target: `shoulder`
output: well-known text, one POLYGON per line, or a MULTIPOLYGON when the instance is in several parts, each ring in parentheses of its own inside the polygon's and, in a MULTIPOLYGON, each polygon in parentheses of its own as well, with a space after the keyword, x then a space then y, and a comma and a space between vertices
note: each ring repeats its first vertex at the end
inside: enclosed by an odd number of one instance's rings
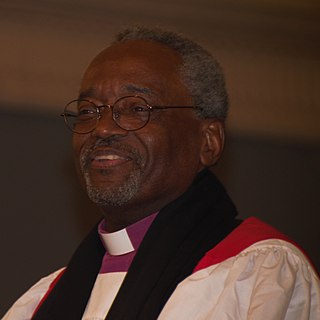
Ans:
POLYGON ((258 283, 273 286, 285 282, 284 286, 298 289, 302 282, 311 286, 319 286, 319 276, 316 270, 307 256, 297 244, 279 231, 265 223, 255 218, 249 218, 241 224, 221 242, 207 253, 200 261, 194 272, 203 270, 203 274, 208 274, 218 272, 226 272, 229 278, 233 277, 235 281, 242 279, 242 283, 246 283, 249 287, 254 288, 258 283))
POLYGON ((27 291, 15 302, 2 319, 3 320, 22 320, 31 319, 34 312, 38 305, 50 288, 50 287, 64 270, 64 268, 62 268, 45 277, 41 279, 27 291))
POLYGON ((203 318, 229 319, 228 315, 238 319, 315 319, 320 317, 320 284, 318 275, 306 256, 299 248, 285 236, 273 228, 254 218, 246 220, 224 240, 211 250, 205 256, 199 263, 194 273, 179 284, 166 306, 163 315, 169 316, 162 319, 171 319, 169 315, 177 315, 180 310, 185 310, 186 319, 192 319, 192 316, 200 316, 192 310, 199 310, 200 305, 203 318))

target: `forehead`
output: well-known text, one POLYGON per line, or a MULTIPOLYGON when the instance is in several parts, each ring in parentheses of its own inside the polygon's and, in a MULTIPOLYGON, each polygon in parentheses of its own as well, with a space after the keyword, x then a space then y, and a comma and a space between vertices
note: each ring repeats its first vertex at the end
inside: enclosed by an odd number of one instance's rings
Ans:
POLYGON ((81 92, 88 91, 94 91, 102 93, 104 91, 112 92, 121 88, 138 88, 143 93, 154 92, 161 94, 165 92, 172 91, 185 95, 187 91, 183 84, 180 76, 179 69, 182 63, 182 58, 176 51, 162 44, 150 41, 135 40, 125 42, 113 45, 104 50, 92 61, 84 75, 81 88, 81 92))
POLYGON ((179 53, 167 46, 158 42, 142 40, 133 40, 122 43, 118 43, 108 47, 99 54, 97 56, 91 63, 90 67, 94 67, 96 65, 101 65, 107 63, 117 62, 121 61, 123 62, 134 59, 138 62, 148 65, 152 68, 161 68, 169 69, 173 67, 176 69, 181 63, 182 59, 179 53))

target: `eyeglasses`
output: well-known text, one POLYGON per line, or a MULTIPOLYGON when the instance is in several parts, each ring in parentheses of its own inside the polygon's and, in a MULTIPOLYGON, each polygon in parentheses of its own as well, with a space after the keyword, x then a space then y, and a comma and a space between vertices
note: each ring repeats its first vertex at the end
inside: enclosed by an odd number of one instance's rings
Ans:
POLYGON ((133 131, 138 130, 146 126, 150 119, 150 113, 154 110, 159 110, 175 108, 196 109, 200 108, 193 106, 152 106, 143 98, 139 96, 124 96, 115 101, 113 105, 97 105, 90 101, 83 99, 73 100, 66 105, 61 116, 63 116, 66 124, 74 133, 85 134, 92 132, 96 128, 98 123, 102 116, 102 109, 107 108, 111 109, 112 113, 112 118, 117 125, 121 128, 128 131, 133 131))

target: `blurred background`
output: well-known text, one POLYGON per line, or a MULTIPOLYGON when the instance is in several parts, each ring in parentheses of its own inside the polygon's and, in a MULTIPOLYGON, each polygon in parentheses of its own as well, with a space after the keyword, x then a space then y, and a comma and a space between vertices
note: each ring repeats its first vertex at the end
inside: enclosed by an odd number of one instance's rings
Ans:
POLYGON ((286 233, 304 247, 319 269, 320 216, 320 147, 320 2, 307 0, 224 0, 163 0, 159 1, 137 0, 131 2, 122 0, 51 0, 34 1, 2 0, 0 4, 0 96, 1 156, 0 161, 1 193, 1 229, 0 316, 28 288, 41 277, 65 265, 79 242, 100 216, 96 208, 91 205, 77 183, 72 163, 71 136, 59 115, 66 102, 76 97, 81 75, 91 59, 111 41, 115 33, 124 27, 138 24, 168 28, 186 34, 209 49, 223 66, 230 95, 230 115, 227 124, 228 133, 225 154, 216 169, 217 175, 221 178, 238 208, 240 217, 255 215, 286 233))

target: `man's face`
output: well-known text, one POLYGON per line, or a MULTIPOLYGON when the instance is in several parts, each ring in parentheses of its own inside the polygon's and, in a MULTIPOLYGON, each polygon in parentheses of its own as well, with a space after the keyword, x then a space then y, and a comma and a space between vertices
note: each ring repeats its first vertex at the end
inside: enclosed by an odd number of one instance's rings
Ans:
MULTIPOLYGON (((95 130, 87 134, 74 134, 73 142, 76 164, 87 189, 90 198, 104 209, 106 213, 121 208, 120 212, 127 212, 131 210, 134 214, 125 218, 129 224, 159 209, 176 198, 186 190, 202 166, 200 159, 201 138, 200 121, 195 115, 193 109, 179 109, 153 110, 148 125, 136 131, 127 131, 118 127, 112 119, 111 109, 105 108, 95 130)), ((146 99, 151 106, 191 106, 192 102, 187 90, 180 80, 178 69, 181 62, 180 56, 171 49, 158 43, 143 41, 129 41, 108 48, 98 55, 85 73, 80 91, 80 96, 97 104, 112 104, 121 97, 131 95, 138 95, 146 99)))

